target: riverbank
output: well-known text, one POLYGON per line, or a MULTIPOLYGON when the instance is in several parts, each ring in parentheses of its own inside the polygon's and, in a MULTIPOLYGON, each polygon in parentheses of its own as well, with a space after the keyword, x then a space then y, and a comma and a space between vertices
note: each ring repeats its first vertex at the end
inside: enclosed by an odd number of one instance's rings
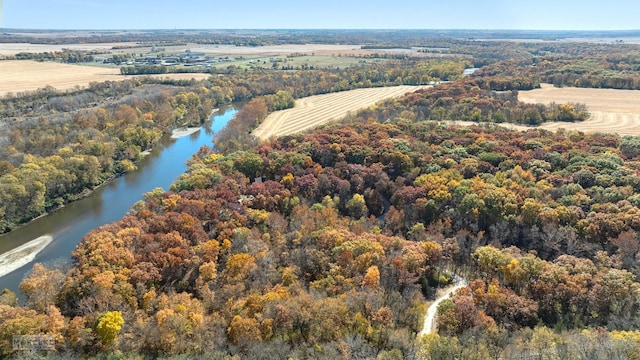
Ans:
MULTIPOLYGON (((126 172, 119 172, 114 174, 113 174, 97 185, 90 189, 86 188, 80 193, 76 194, 70 198, 70 200, 60 205, 49 208, 43 213, 25 222, 19 224, 4 233, 0 231, 0 235, 8 234, 28 225, 41 218, 48 216, 72 203, 87 197, 91 195, 96 190, 112 182, 113 180, 126 174, 126 172)), ((200 130, 200 127, 194 127, 192 128, 186 128, 176 129, 172 131, 171 138, 176 139, 190 135, 200 130)), ((150 155, 153 149, 148 149, 140 153, 140 160, 141 160, 150 155)), ((212 115, 220 110, 217 108, 212 111, 212 115)), ((0 249, 0 255, 2 255, 0 249)))
MULTIPOLYGON (((0 253, 7 252, 25 244, 26 242, 44 235, 51 235, 55 240, 36 256, 35 261, 46 263, 51 261, 72 262, 71 254, 77 245, 88 232, 100 226, 119 220, 129 212, 137 201, 141 200, 145 194, 156 188, 168 189, 175 180, 187 170, 186 162, 204 146, 211 146, 211 138, 237 113, 233 106, 219 109, 211 120, 206 122, 201 132, 179 139, 170 139, 170 132, 163 136, 158 143, 154 145, 150 155, 136 161, 137 170, 121 174, 115 175, 107 181, 86 192, 85 197, 68 203, 35 220, 14 229, 10 232, 0 235, 0 253)), ((20 296, 19 284, 30 270, 32 262, 0 278, 0 290, 6 287, 20 296)))
POLYGON ((198 127, 187 127, 189 128, 184 128, 174 129, 172 132, 171 139, 176 139, 190 135, 200 130, 202 128, 198 127))
POLYGON ((28 264, 34 260, 37 254, 41 252, 48 245, 52 242, 53 237, 49 235, 45 235, 37 238, 0 255, 0 278, 28 264))

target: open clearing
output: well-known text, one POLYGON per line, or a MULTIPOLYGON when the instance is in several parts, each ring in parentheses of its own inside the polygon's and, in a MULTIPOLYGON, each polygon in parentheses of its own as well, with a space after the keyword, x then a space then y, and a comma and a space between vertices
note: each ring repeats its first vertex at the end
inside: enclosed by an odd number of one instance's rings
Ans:
MULTIPOLYGON (((115 68, 63 64, 51 62, 44 62, 13 60, 9 61, 0 61, 0 96, 27 91, 33 91, 49 85, 59 90, 67 90, 78 86, 83 87, 88 86, 91 82, 114 81, 124 80, 131 77, 126 77, 120 74, 120 70, 115 68)), ((169 74, 153 75, 159 77, 177 79, 201 79, 209 77, 209 74, 199 73, 185 73, 181 74, 169 74)))
MULTIPOLYGON (((573 123, 561 122, 546 123, 541 125, 540 128, 551 130, 561 128, 589 132, 595 132, 616 133, 620 135, 640 135, 640 91, 634 90, 598 89, 568 87, 564 88, 557 88, 549 84, 543 84, 540 89, 519 92, 519 100, 528 103, 539 103, 548 104, 552 102, 559 103, 585 103, 592 116, 585 121, 573 123)), ((529 127, 513 125, 512 128, 525 129, 529 127)))
POLYGON ((406 93, 418 90, 428 86, 396 86, 392 87, 368 88, 312 96, 296 100, 294 108, 275 112, 269 115, 252 134, 262 139, 267 139, 273 136, 280 136, 302 131, 335 120, 345 117, 348 113, 373 105, 379 101, 388 98, 401 96, 406 93))

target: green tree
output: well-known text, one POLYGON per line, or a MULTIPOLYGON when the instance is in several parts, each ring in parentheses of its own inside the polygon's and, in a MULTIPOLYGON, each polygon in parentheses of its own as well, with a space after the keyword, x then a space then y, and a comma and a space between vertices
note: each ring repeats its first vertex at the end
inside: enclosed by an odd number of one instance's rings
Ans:
POLYGON ((629 159, 632 159, 639 155, 640 155, 640 138, 633 136, 624 136, 620 143, 620 150, 624 156, 625 156, 629 159))
POLYGON ((241 172, 246 176, 251 179, 259 175, 263 167, 263 159, 256 152, 250 151, 252 152, 239 152, 236 157, 234 162, 234 166, 237 170, 241 172))

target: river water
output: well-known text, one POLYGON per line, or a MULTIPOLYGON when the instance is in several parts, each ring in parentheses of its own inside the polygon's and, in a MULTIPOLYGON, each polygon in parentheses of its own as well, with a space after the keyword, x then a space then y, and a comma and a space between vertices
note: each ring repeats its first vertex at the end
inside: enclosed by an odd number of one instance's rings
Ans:
POLYGON ((172 139, 167 134, 156 146, 151 153, 138 163, 138 169, 119 177, 97 189, 87 197, 72 203, 48 215, 35 220, 28 224, 9 233, 0 236, 0 254, 15 248, 41 236, 52 235, 53 241, 36 256, 34 261, 0 278, 0 290, 7 288, 17 293, 19 292, 19 283, 30 270, 34 262, 49 263, 60 261, 69 261, 72 252, 85 234, 95 228, 122 218, 132 207, 134 203, 142 199, 142 195, 158 187, 168 190, 171 184, 187 170, 186 161, 204 145, 212 146, 212 135, 221 129, 235 115, 236 109, 229 107, 223 107, 196 133, 177 139, 172 139))

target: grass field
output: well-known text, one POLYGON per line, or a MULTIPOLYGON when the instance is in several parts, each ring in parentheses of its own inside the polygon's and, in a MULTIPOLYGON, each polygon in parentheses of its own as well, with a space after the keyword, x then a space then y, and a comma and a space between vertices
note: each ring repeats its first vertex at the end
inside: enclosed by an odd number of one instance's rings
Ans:
POLYGON ((267 139, 273 136, 279 136, 298 132, 345 117, 349 113, 370 106, 381 100, 392 97, 397 97, 427 86, 396 86, 394 87, 368 88, 328 94, 318 95, 296 100, 295 108, 275 112, 269 115, 265 120, 252 134, 262 139, 267 139))
MULTIPOLYGON (((117 81, 126 79, 117 68, 111 68, 91 66, 72 65, 49 62, 23 61, 0 61, 0 97, 11 93, 15 94, 20 92, 31 91, 50 86, 60 90, 67 90, 78 86, 83 87, 88 86, 91 82, 112 81, 117 81)), ((154 76, 167 78, 182 79, 189 79, 193 78, 200 79, 207 78, 209 74, 163 74, 154 76)))
POLYGON ((306 66, 317 68, 323 68, 327 67, 331 68, 352 66, 366 63, 369 64, 381 62, 385 62, 387 59, 364 59, 350 56, 320 55, 310 55, 308 56, 304 56, 289 58, 286 63, 278 63, 278 66, 287 65, 292 66, 295 68, 299 66, 301 67, 306 66))
POLYGON ((301 55, 293 57, 281 56, 283 55, 275 56, 242 55, 243 59, 226 62, 215 63, 211 66, 221 69, 223 69, 231 65, 237 66, 243 69, 252 69, 256 68, 269 69, 273 69, 273 64, 269 59, 274 58, 279 59, 275 64, 275 68, 279 70, 285 67, 289 69, 297 70, 306 68, 310 69, 341 68, 359 65, 386 62, 386 59, 363 59, 358 57, 348 56, 326 55, 301 55))
MULTIPOLYGON (((22 43, 0 43, 0 58, 4 55, 15 55, 21 52, 37 53, 59 51, 64 49, 89 51, 93 50, 110 54, 132 54, 150 56, 162 55, 169 56, 175 56, 186 51, 197 53, 202 53, 211 58, 229 57, 231 61, 212 64, 217 68, 225 68, 231 65, 237 66, 243 69, 251 69, 257 66, 270 69, 272 65, 268 59, 272 57, 284 58, 292 54, 300 55, 289 59, 287 63, 277 62, 278 70, 284 65, 288 65, 295 69, 308 67, 321 68, 339 68, 361 64, 363 60, 369 63, 386 60, 382 59, 362 59, 363 56, 388 53, 389 51, 382 49, 361 49, 361 45, 313 44, 292 44, 261 46, 247 46, 200 44, 190 44, 171 46, 160 46, 162 50, 158 53, 151 53, 151 46, 144 46, 131 42, 117 43, 49 45, 22 43), (266 60, 266 63, 256 64, 257 59, 266 60)), ((432 54, 420 53, 410 49, 403 49, 392 53, 404 53, 419 57, 437 57, 441 54, 432 54)))

